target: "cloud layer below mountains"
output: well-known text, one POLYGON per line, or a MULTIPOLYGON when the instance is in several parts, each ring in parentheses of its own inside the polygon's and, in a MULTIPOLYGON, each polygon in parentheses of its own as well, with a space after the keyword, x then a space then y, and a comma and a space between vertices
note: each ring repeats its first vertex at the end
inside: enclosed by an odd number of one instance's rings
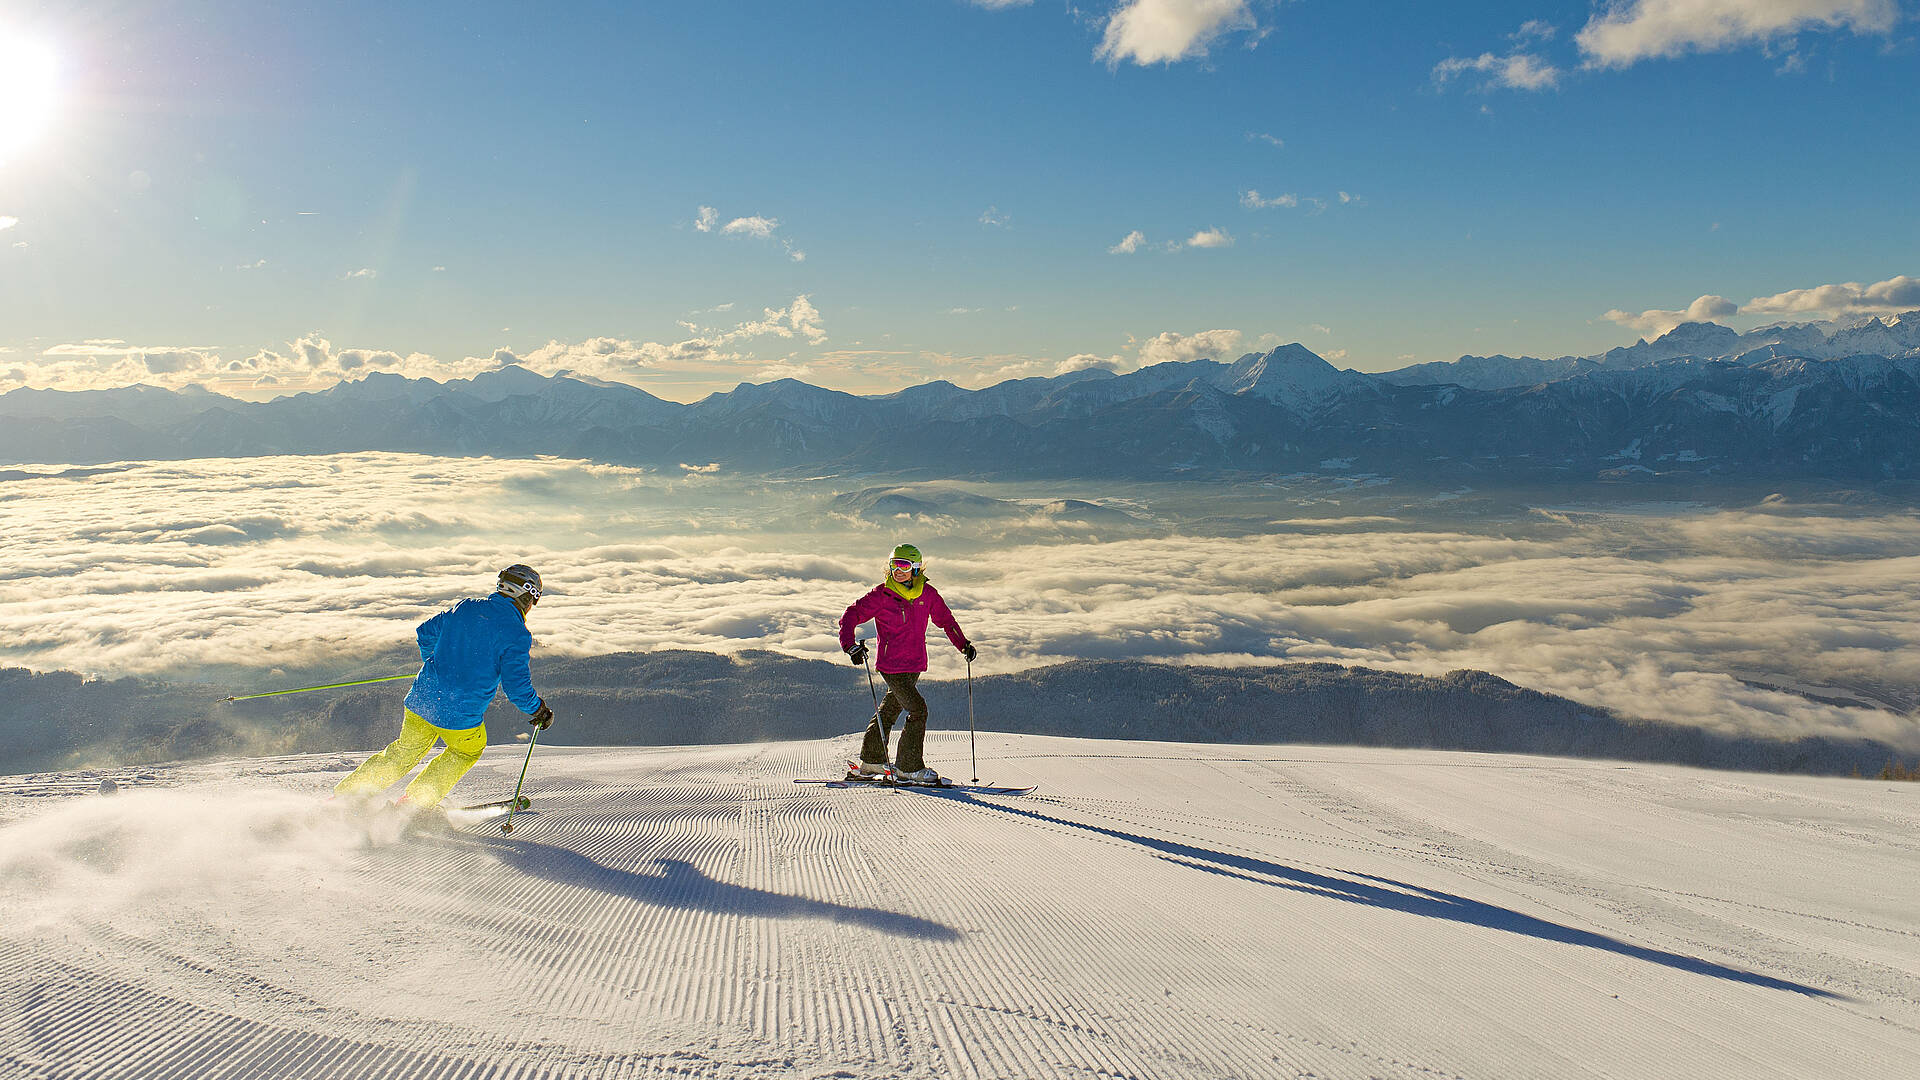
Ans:
MULTIPOLYGON (((686 647, 723 651, 760 648, 835 660, 838 614, 877 579, 890 546, 909 539, 927 550, 930 573, 980 647, 983 674, 1075 658, 1151 658, 1217 664, 1323 660, 1434 674, 1465 667, 1630 714, 1776 734, 1849 732, 1914 744, 1913 720, 1754 687, 1735 675, 1908 693, 1920 685, 1920 516, 1772 503, 1742 508, 1545 509, 1467 518, 1443 500, 1382 499, 1331 481, 1297 491, 1017 490, 954 485, 916 490, 918 516, 857 513, 832 487, 583 464, 357 453, 332 457, 166 462, 83 476, 0 481, 0 520, 12 541, 0 584, 0 661, 21 666, 184 679, 215 672, 328 672, 354 678, 411 647, 414 624, 462 596, 487 591, 499 566, 526 560, 545 574, 550 594, 531 617, 540 655, 686 647), (1103 514, 1062 514, 1058 499, 1099 501, 1103 514)), ((958 677, 964 669, 934 634, 935 677, 958 677)))

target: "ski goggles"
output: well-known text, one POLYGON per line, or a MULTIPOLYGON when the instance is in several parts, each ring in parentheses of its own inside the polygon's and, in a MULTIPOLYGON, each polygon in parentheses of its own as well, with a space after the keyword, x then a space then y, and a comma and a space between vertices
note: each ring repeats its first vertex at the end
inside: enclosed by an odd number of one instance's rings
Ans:
POLYGON ((894 570, 905 570, 911 572, 920 572, 922 565, 921 563, 899 558, 890 559, 890 568, 894 570))
POLYGON ((513 580, 509 579, 501 581, 497 590, 513 597, 525 597, 536 604, 541 598, 542 590, 538 583, 513 580))

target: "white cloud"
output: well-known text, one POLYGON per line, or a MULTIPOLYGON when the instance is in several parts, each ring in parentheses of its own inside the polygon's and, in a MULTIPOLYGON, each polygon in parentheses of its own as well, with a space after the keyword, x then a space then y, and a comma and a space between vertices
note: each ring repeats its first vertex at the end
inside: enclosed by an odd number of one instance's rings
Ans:
POLYGON ((1616 309, 1606 312, 1604 318, 1650 337, 1663 334, 1683 322, 1702 322, 1727 318, 1737 314, 1756 316, 1833 316, 1871 314, 1895 314, 1920 309, 1920 278, 1901 275, 1870 284, 1846 282, 1792 290, 1751 300, 1739 306, 1725 296, 1701 295, 1684 310, 1652 309, 1636 313, 1616 309))
POLYGON ((1031 4, 1034 0, 967 0, 974 6, 997 11, 1031 4))
POLYGON ((330 382, 376 370, 389 370, 417 377, 447 377, 450 372, 430 356, 419 353, 404 357, 387 350, 336 349, 324 338, 314 333, 290 343, 286 353, 264 349, 244 359, 226 359, 221 348, 210 346, 141 346, 108 339, 58 345, 42 351, 31 368, 9 369, 3 382, 63 389, 87 389, 143 383, 175 388, 217 380, 243 380, 266 384, 290 381, 306 383, 312 380, 330 382))
POLYGON ((1239 330, 1215 329, 1188 335, 1170 331, 1161 333, 1140 343, 1138 350, 1139 366, 1178 361, 1189 361, 1202 358, 1231 359, 1237 355, 1244 335, 1239 330))
POLYGON ((1241 354, 1244 335, 1238 330, 1216 329, 1190 334, 1167 331, 1142 340, 1129 337, 1128 344, 1134 351, 1133 356, 1078 353, 1058 362, 1044 359, 1024 359, 1004 365, 990 373, 988 383, 1039 376, 1053 376, 1094 369, 1123 373, 1154 364, 1202 359, 1230 359, 1241 354))
POLYGON ((1132 254, 1139 250, 1145 240, 1144 233, 1138 230, 1132 230, 1122 240, 1108 249, 1109 254, 1132 254))
MULTIPOLYGON (((213 346, 146 346, 111 340, 92 340, 46 348, 33 362, 0 369, 0 390, 22 385, 77 390, 144 383, 172 388, 194 384, 243 382, 257 386, 286 386, 293 390, 317 388, 377 371, 438 380, 466 378, 509 364, 519 364, 546 375, 566 371, 617 381, 640 373, 709 374, 716 378, 738 378, 742 364, 763 364, 749 344, 756 339, 822 344, 827 337, 819 310, 803 294, 781 309, 764 308, 760 317, 723 328, 701 328, 689 323, 689 338, 669 343, 598 337, 576 342, 551 341, 522 355, 503 347, 486 356, 444 361, 428 354, 364 348, 339 348, 317 331, 289 342, 284 350, 261 349, 242 359, 229 359, 213 346)), ((712 310, 724 311, 735 306, 729 303, 712 310)))
POLYGON ((1116 371, 1124 370, 1127 366, 1123 358, 1118 355, 1102 357, 1095 354, 1076 354, 1054 366, 1051 374, 1060 375, 1086 370, 1098 369, 1116 371))
POLYGON ((1529 44, 1551 40, 1557 35, 1557 28, 1543 20, 1530 20, 1522 25, 1514 34, 1508 35, 1509 39, 1522 46, 1529 44))
POLYGON ((996 206, 989 206, 979 217, 980 223, 991 226, 1004 226, 1008 224, 1011 217, 996 206))
POLYGON ((661 362, 671 355, 673 347, 606 337, 597 337, 575 342, 551 341, 520 356, 504 348, 495 351, 489 361, 495 366, 516 364, 546 375, 569 372, 607 379, 615 379, 661 362))
POLYGON ((1215 227, 1198 231, 1185 242, 1185 246, 1199 248, 1221 248, 1233 246, 1234 238, 1223 229, 1215 227))
POLYGON ((1606 312, 1604 318, 1650 337, 1656 337, 1669 331, 1683 322, 1703 322, 1732 316, 1739 311, 1738 305, 1724 297, 1713 295, 1704 295, 1697 298, 1683 311, 1651 309, 1636 314, 1617 309, 1606 312))
POLYGON ((18 225, 19 220, 16 216, 0 215, 0 230, 8 229, 18 225))
POLYGON ((770 238, 779 226, 779 220, 756 215, 745 217, 735 218, 723 227, 722 232, 728 235, 747 235, 763 239, 770 238))
POLYGON ((570 371, 605 379, 623 379, 643 370, 693 373, 700 372, 723 373, 758 359, 741 345, 756 338, 800 339, 814 346, 827 340, 820 313, 803 294, 781 309, 764 309, 760 318, 739 323, 728 329, 696 332, 694 337, 671 343, 629 341, 603 337, 575 343, 553 341, 520 357, 502 349, 487 364, 516 363, 543 374, 570 371))
POLYGON ((1109 18, 1095 56, 1112 66, 1126 59, 1142 67, 1205 56, 1212 43, 1228 32, 1258 30, 1248 0, 1126 0, 1109 18))
POLYGON ((1713 52, 1766 44, 1801 32, 1848 30, 1858 35, 1890 33, 1901 14, 1894 0, 1618 0, 1593 17, 1574 38, 1591 66, 1622 68, 1646 59, 1678 57, 1689 52, 1713 52))
POLYGON ((253 270, 262 268, 267 265, 267 260, 261 257, 252 263, 246 264, 241 264, 235 268, 242 270, 253 270))
POLYGON ((1558 85, 1561 71, 1539 56, 1520 52, 1499 56, 1489 52, 1474 58, 1449 58, 1436 65, 1432 73, 1435 83, 1443 87, 1456 78, 1469 73, 1482 74, 1481 88, 1499 87, 1531 91, 1551 89, 1558 85))
POLYGON ((1082 353, 1074 355, 1063 361, 1057 361, 1050 358, 1033 358, 996 356, 984 358, 989 361, 1000 361, 999 366, 992 368, 976 368, 975 373, 968 377, 955 377, 953 381, 972 388, 990 386, 1004 381, 1037 377, 1051 377, 1095 368, 1118 372, 1128 370, 1134 366, 1121 355, 1103 356, 1082 353))
POLYGON ((40 352, 32 367, 9 370, 10 382, 60 389, 143 384, 171 387, 201 380, 218 369, 221 362, 217 346, 130 345, 120 340, 95 339, 77 343, 58 344, 40 352))
POLYGON ((809 364, 795 364, 787 359, 770 364, 755 371, 750 380, 762 383, 786 379, 805 380, 815 378, 815 368, 809 364))
MULTIPOLYGON (((1022 515, 984 519, 945 509, 912 522, 948 600, 995 670, 1087 657, 1161 658, 1203 663, 1322 660, 1428 674, 1475 667, 1529 687, 1642 716, 1781 735, 1847 731, 1914 739, 1911 720, 1754 690, 1727 674, 1747 670, 1813 683, 1920 688, 1920 516, 1795 506, 1668 515, 1539 512, 1470 528, 1381 516, 1341 488, 1347 521, 1289 520, 1305 489, 1233 493, 1246 529, 1187 536, 1171 523, 1209 515, 1222 495, 1060 484, 1056 491, 967 489, 1011 501, 1071 497, 1148 509, 1150 519, 1099 534, 1022 515)), ((404 655, 416 623, 459 597, 487 590, 498 567, 523 560, 543 571, 551 590, 533 619, 536 669, 554 655, 687 647, 726 652, 755 647, 839 661, 832 627, 895 540, 896 523, 817 513, 836 488, 729 479, 697 461, 667 473, 578 462, 364 454, 139 464, 90 478, 22 480, 9 485, 13 556, 0 585, 0 661, 34 667, 186 677, 215 665, 351 668, 375 656, 404 655)), ((937 677, 954 677, 959 661, 936 652, 937 677)), ((1406 514, 1398 492, 1381 505, 1406 514)))
POLYGON ((1256 190, 1249 189, 1241 193, 1240 204, 1245 209, 1264 209, 1276 207, 1297 207, 1301 201, 1297 195, 1289 193, 1269 198, 1264 197, 1256 190))
POLYGON ((1249 132, 1245 135, 1248 141, 1255 141, 1264 142, 1276 148, 1285 147, 1282 139, 1267 133, 1249 132))
POLYGON ((369 279, 376 278, 378 273, 375 269, 369 268, 362 268, 348 272, 344 275, 346 279, 350 280, 355 279, 369 279))
POLYGON ((1897 313, 1920 308, 1920 278, 1901 275, 1871 285, 1849 282, 1794 290, 1750 300, 1742 310, 1749 314, 1798 314, 1823 313, 1832 315, 1878 313, 1897 313))
POLYGON ((718 211, 713 207, 701 205, 693 225, 697 231, 709 234, 717 229, 723 235, 746 236, 764 240, 777 240, 790 260, 794 262, 804 262, 807 257, 806 252, 797 248, 792 239, 779 234, 780 224, 778 219, 760 215, 737 216, 721 226, 718 211))
POLYGON ((470 362, 464 368, 454 368, 443 364, 430 355, 417 353, 403 356, 389 350, 358 348, 336 349, 330 341, 315 332, 290 343, 287 355, 265 349, 244 360, 223 363, 218 373, 225 376, 250 375, 327 381, 362 376, 377 370, 418 378, 424 377, 440 379, 475 373, 484 369, 470 362))

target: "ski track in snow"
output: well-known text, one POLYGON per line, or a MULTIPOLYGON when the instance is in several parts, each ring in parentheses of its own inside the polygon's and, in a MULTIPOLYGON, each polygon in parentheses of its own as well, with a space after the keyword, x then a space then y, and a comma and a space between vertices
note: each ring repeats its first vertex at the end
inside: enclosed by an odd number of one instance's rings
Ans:
MULTIPOLYGON (((916 1077, 1462 1077, 1794 1078, 1899 1075, 1920 1050, 1920 785, 1728 773, 1560 759, 1352 748, 1131 743, 981 734, 982 778, 1042 786, 1025 798, 791 784, 792 777, 833 775, 853 740, 677 748, 542 748, 528 779, 535 802, 507 836, 494 823, 420 828, 322 806, 320 797, 359 756, 317 755, 0 780, 0 1078, 199 1078, 916 1077)), ((451 801, 481 801, 510 791, 522 754, 510 744, 492 748, 451 801)), ((965 733, 930 732, 929 758, 957 776, 969 760, 965 733)))

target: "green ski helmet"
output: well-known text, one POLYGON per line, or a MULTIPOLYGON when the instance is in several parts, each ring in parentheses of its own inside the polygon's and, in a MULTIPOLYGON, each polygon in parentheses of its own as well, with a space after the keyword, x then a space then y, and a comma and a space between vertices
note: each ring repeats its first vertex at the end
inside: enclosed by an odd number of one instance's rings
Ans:
POLYGON ((896 569, 910 569, 912 578, 920 578, 923 573, 921 552, 916 546, 909 544, 901 544, 895 548, 889 560, 888 577, 896 569))

